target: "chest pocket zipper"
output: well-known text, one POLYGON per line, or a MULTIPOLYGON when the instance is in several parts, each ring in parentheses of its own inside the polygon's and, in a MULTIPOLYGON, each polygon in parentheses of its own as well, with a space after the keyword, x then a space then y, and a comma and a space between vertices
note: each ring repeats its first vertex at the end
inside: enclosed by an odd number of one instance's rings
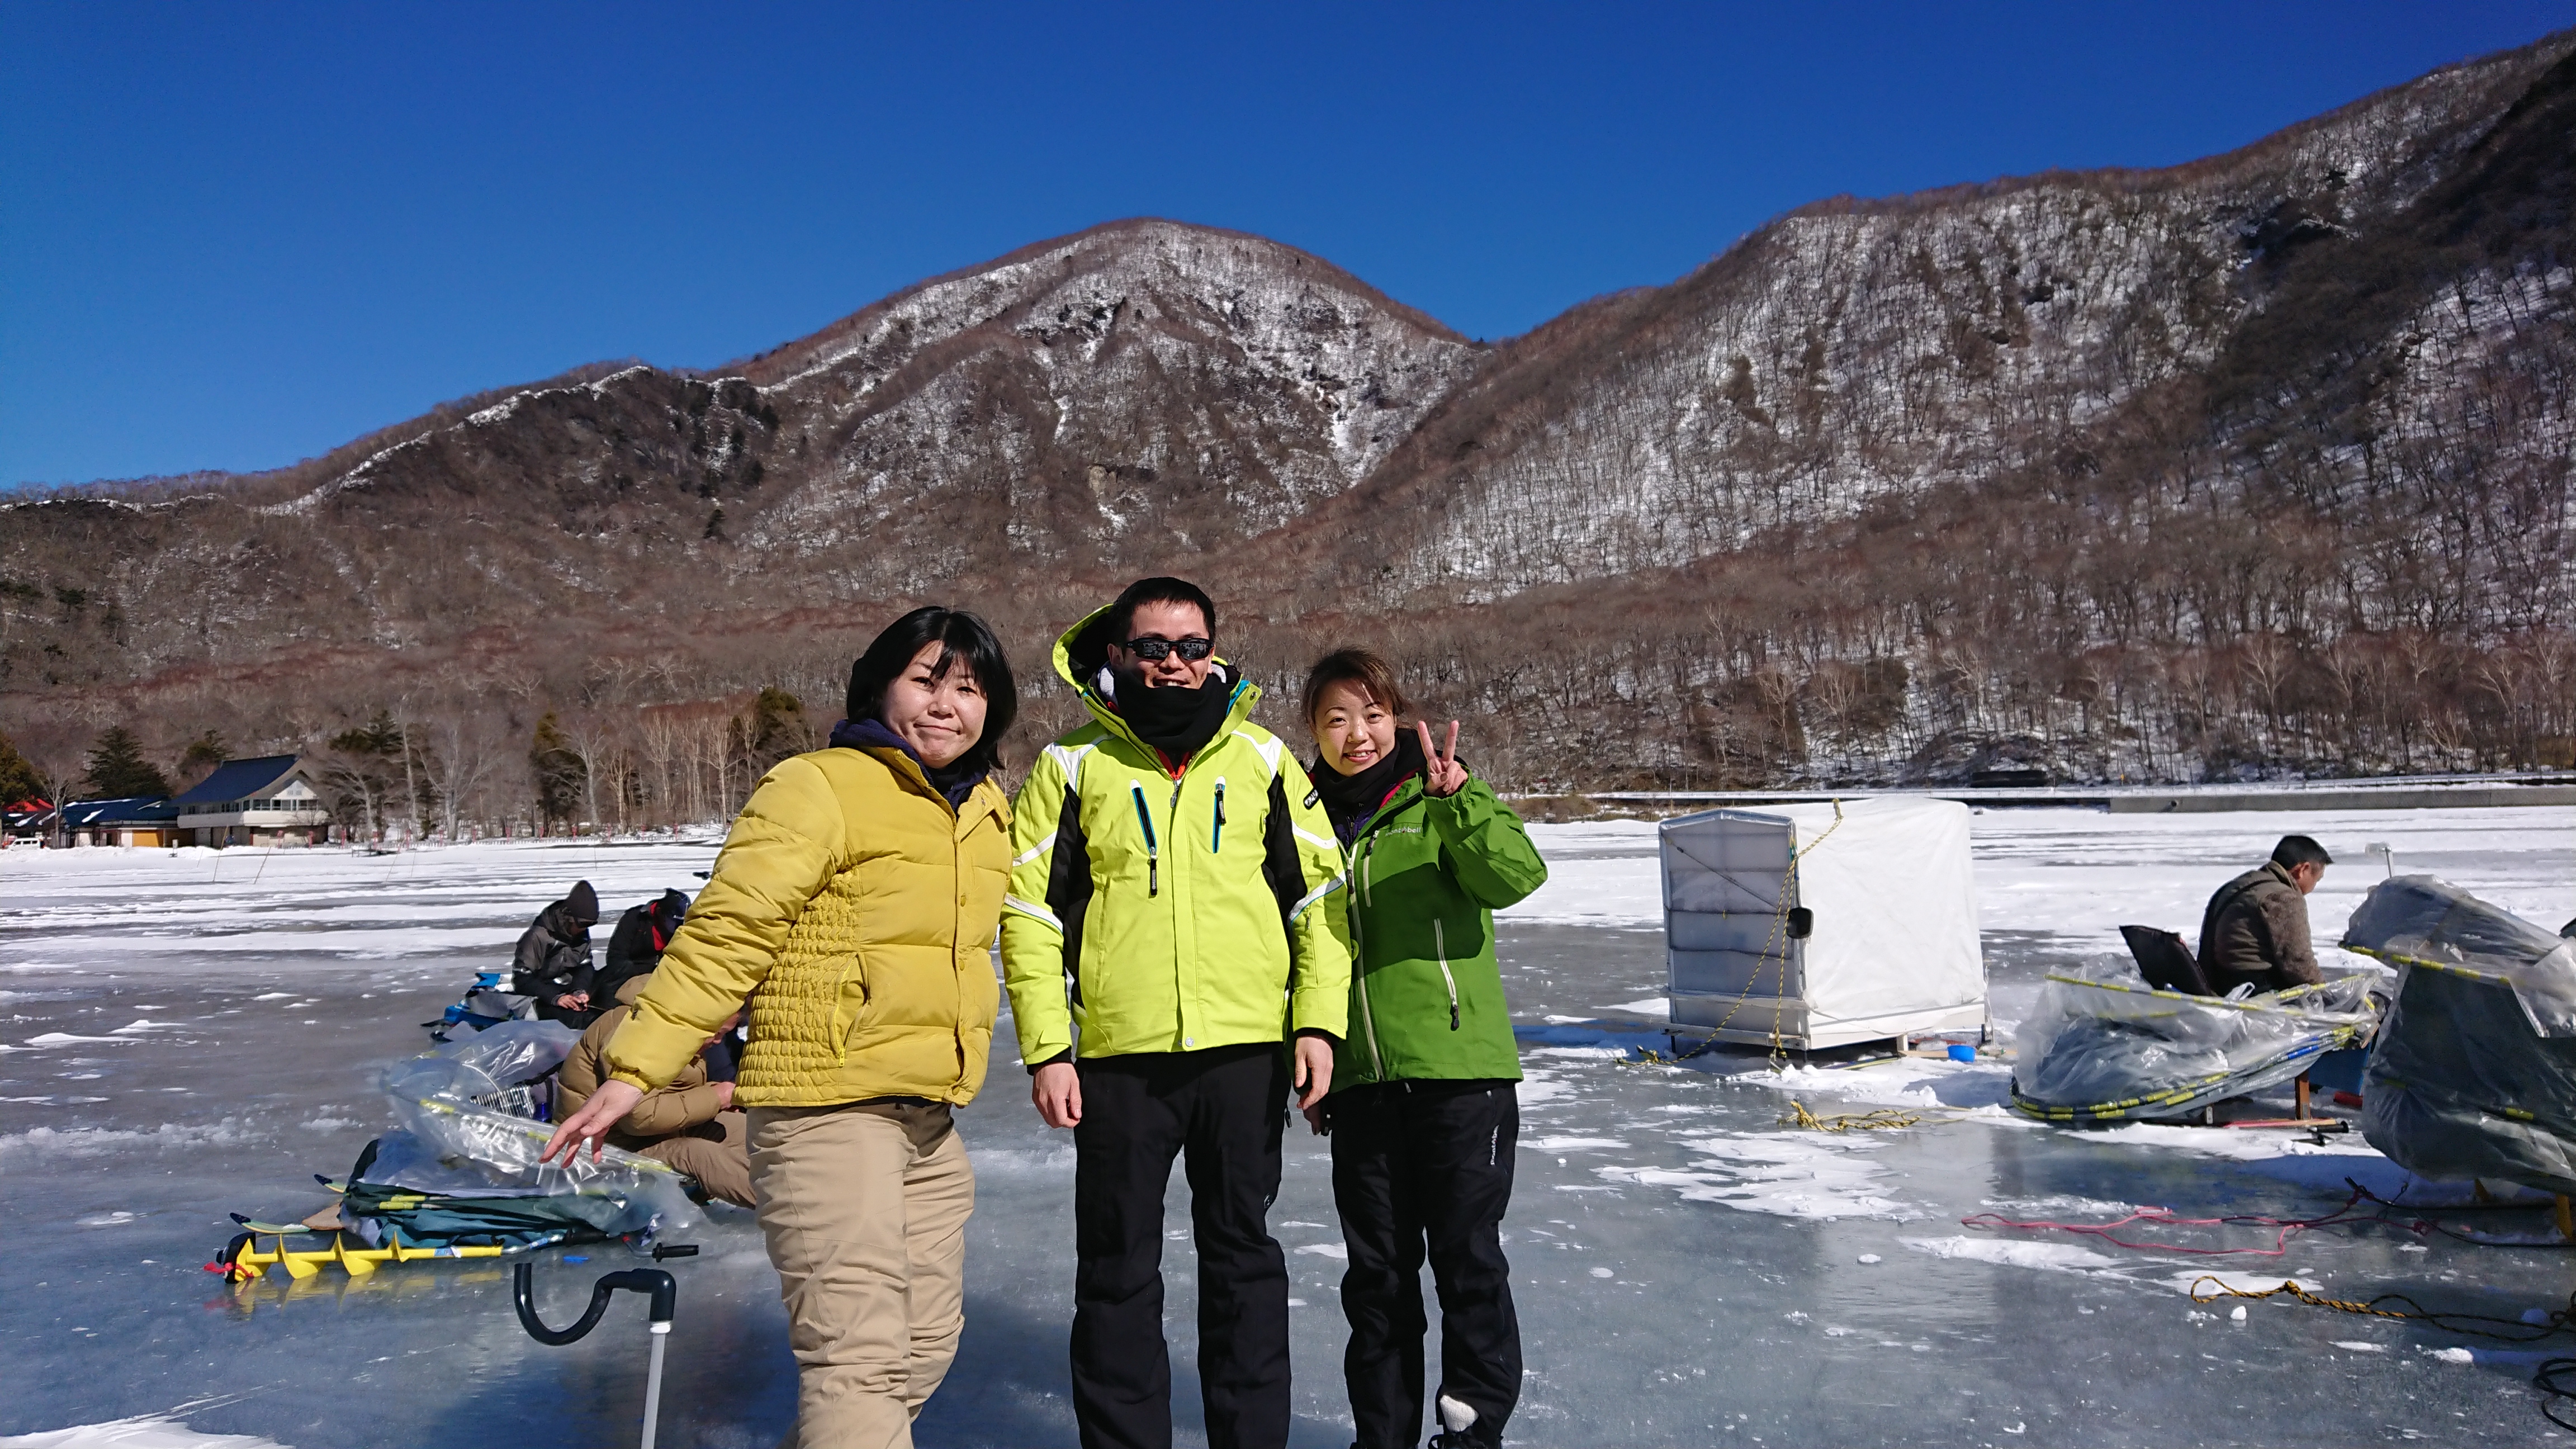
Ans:
POLYGON ((1449 999, 1450 1028, 1453 1032, 1462 1029, 1459 1000, 1455 980, 1450 968, 1445 946, 1445 929, 1442 921, 1436 916, 1433 921, 1435 949, 1449 999))
POLYGON ((1150 816, 1150 810, 1140 783, 1131 781, 1131 793, 1148 852, 1149 868, 1149 896, 1159 895, 1159 866, 1157 836, 1150 816))
MULTIPOLYGON (((1383 1054, 1374 1029, 1373 1010, 1368 988, 1366 965, 1366 938, 1361 913, 1355 910, 1348 915, 1353 938, 1353 981, 1361 1012, 1362 1027, 1369 1050, 1374 1080, 1386 1080, 1386 1069, 1383 1054)), ((1366 887, 1368 858, 1374 842, 1372 836, 1360 843, 1358 869, 1362 883, 1363 904, 1367 903, 1366 887)))
POLYGON ((1218 776, 1214 783, 1214 822, 1211 841, 1211 853, 1221 853, 1222 830, 1225 824, 1225 794, 1226 782, 1224 777, 1218 776))

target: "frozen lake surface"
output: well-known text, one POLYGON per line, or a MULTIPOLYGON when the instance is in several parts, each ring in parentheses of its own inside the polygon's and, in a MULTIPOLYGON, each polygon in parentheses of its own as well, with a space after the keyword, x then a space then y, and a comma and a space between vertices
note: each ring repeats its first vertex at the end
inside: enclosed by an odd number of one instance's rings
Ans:
MULTIPOLYGON (((2006 1066, 1823 1055, 1776 1072, 1756 1053, 1661 1065, 1661 943, 1651 825, 1537 827, 1555 877, 1500 932, 1527 1070, 1519 1185, 1507 1230, 1531 1373, 1510 1437, 1528 1444, 2164 1444, 2534 1443, 2560 1436, 2538 1415, 2529 1367, 2570 1340, 2519 1348, 2284 1302, 2197 1306, 2185 1291, 2203 1269, 2266 1286, 2291 1276, 2338 1299, 2407 1291, 2429 1306, 2505 1316, 2566 1306, 2576 1251, 2480 1246, 2380 1225, 2293 1235, 2280 1255, 2200 1258, 2126 1250, 2087 1236, 1964 1225, 1975 1214, 2099 1224, 2143 1204, 2190 1216, 2318 1217, 2345 1201, 2347 1178, 2444 1202, 2351 1137, 2141 1126, 2079 1135, 2005 1115, 2006 1066), (1896 1106, 1920 1119, 1904 1130, 1829 1134, 1782 1125, 1794 1101, 1822 1116, 1896 1106)), ((631 1444, 645 1363, 640 1309, 622 1298, 607 1325, 573 1348, 544 1349, 520 1333, 501 1268, 445 1262, 233 1290, 200 1267, 234 1231, 226 1215, 302 1216, 389 1118, 368 1084, 375 1066, 423 1046, 420 1028, 575 878, 591 879, 611 914, 707 868, 714 839, 643 844, 506 843, 408 853, 87 851, 0 853, 0 1194, 14 1249, 0 1327, 12 1392, 0 1398, 0 1443, 104 1444, 109 1421, 175 1414, 162 1442, 340 1445, 631 1444)), ((2139 816, 2000 810, 1976 817, 1977 881, 1998 1027, 2022 1013, 2046 970, 2119 951, 2118 924, 2158 923, 2193 934, 2206 894, 2292 829, 2318 835, 2341 861, 2310 902, 2317 939, 2330 942, 2380 869, 2366 841, 2552 928, 2576 913, 2576 809, 2139 816)), ((958 1364, 917 1428, 922 1444, 1072 1444, 1064 1343, 1070 1313, 1072 1148, 1038 1122, 1005 1046, 982 1099, 960 1116, 981 1184, 969 1263, 969 1320, 958 1364)), ((790 1422, 793 1378, 775 1286, 748 1215, 718 1208, 685 1262, 662 1425, 667 1445, 769 1446, 790 1422)), ((1339 1246, 1324 1143, 1297 1129, 1273 1223, 1295 1275, 1296 1444, 1349 1442, 1340 1378, 1339 1246)), ((1183 1440, 1197 1443, 1186 1188, 1174 1178, 1170 1309, 1183 1440)), ((540 1302, 561 1322, 622 1248, 539 1254, 540 1302)), ((2140 1231, 2194 1247, 2271 1248, 2271 1229, 2140 1231)))

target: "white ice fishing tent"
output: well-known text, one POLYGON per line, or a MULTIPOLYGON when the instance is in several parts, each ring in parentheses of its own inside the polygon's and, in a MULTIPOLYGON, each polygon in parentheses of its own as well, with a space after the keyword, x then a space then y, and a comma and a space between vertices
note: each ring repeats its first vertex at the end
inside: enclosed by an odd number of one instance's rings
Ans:
POLYGON ((1677 1035, 1804 1049, 1984 1027, 1986 995, 1970 849, 1970 811, 1960 803, 1917 799, 1867 800, 1710 810, 1665 821, 1659 831, 1668 951, 1670 1019, 1677 1035))

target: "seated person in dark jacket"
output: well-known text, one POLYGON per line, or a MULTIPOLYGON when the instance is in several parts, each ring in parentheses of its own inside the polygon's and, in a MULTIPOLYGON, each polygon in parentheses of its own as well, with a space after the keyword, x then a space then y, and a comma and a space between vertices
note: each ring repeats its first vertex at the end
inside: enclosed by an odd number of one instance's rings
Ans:
POLYGON ((598 900, 589 882, 581 881, 561 900, 544 908, 518 942, 514 959, 513 992, 536 998, 539 1017, 580 1027, 588 1025, 599 1013, 590 1009, 593 973, 589 929, 598 919, 598 900))
MULTIPOLYGON (((708 1195, 746 1207, 756 1207, 748 1168, 746 1115, 733 1106, 734 1082, 710 1079, 705 1050, 685 1068, 667 1085, 647 1093, 607 1137, 609 1145, 660 1161, 697 1180, 708 1195)), ((605 1074, 601 1058, 610 1039, 631 1014, 631 1005, 651 979, 649 974, 629 979, 617 992, 616 1004, 587 1029, 560 1067, 552 1116, 559 1121, 570 1117, 597 1089, 605 1074)), ((709 1041, 710 1047, 732 1029, 731 1020, 709 1041)))
POLYGON ((652 971, 684 918, 691 898, 672 888, 654 900, 624 910, 608 942, 605 963, 590 986, 593 997, 602 1000, 615 1000, 624 982, 652 971))
POLYGON ((2211 988, 2222 995, 2249 981, 2257 992, 2270 992, 2323 980, 2313 951, 2305 895, 2314 890, 2331 858, 2320 844, 2306 835, 2283 836, 2265 865, 2231 880, 2214 895, 2206 909, 2200 937, 2199 962, 2211 988))

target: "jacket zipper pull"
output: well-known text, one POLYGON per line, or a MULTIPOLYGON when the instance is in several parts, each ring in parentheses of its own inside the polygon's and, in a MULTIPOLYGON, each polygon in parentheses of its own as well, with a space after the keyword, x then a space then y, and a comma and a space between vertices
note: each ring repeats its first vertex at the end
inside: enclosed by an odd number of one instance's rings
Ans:
POLYGON ((1215 780, 1214 801, 1214 826, 1212 831, 1211 850, 1213 854, 1221 851, 1222 830, 1225 824, 1225 779, 1221 776, 1215 780))
POLYGON ((1461 1029, 1460 1004, 1454 977, 1450 969, 1445 944, 1445 927, 1443 921, 1435 916, 1433 920, 1435 947, 1449 1000, 1450 1029, 1454 1032, 1461 1029))
POLYGON ((1150 815, 1150 810, 1140 784, 1131 782, 1131 791, 1148 851, 1149 867, 1149 897, 1159 894, 1159 867, 1157 839, 1150 815))

